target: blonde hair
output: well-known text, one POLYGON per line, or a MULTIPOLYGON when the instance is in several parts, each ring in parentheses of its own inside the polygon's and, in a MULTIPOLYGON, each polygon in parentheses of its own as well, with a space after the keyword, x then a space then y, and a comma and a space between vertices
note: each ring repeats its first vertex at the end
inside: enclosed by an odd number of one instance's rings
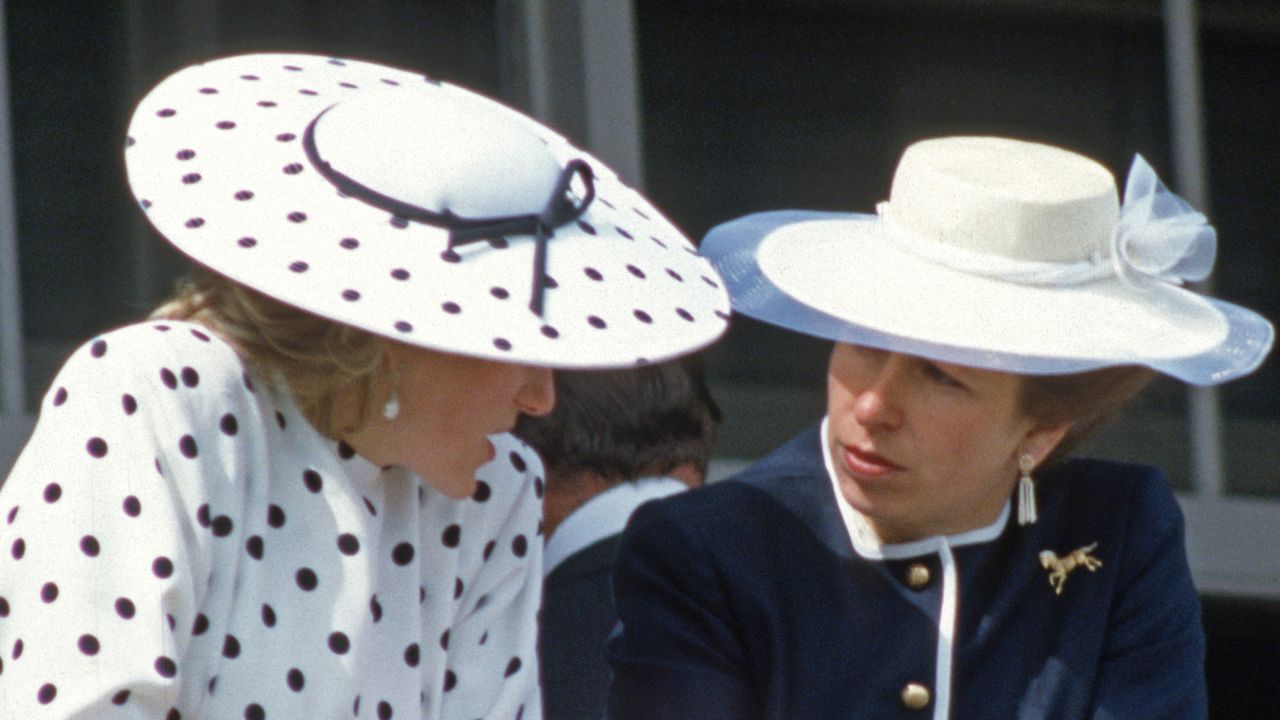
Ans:
POLYGON ((180 283, 174 295, 153 311, 150 318, 193 321, 204 325, 230 344, 261 378, 273 385, 282 376, 304 417, 322 434, 335 440, 364 426, 374 414, 378 398, 375 391, 390 340, 295 308, 211 271, 198 269, 192 278, 180 283), (338 428, 338 398, 346 396, 353 398, 349 406, 355 408, 355 417, 338 428))

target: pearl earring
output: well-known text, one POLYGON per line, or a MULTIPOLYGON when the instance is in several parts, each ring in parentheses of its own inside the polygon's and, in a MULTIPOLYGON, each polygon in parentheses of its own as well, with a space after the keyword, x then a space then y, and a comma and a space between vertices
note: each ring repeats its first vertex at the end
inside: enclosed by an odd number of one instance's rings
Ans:
POLYGON ((1019 459, 1019 468, 1020 472, 1018 496, 1018 522, 1020 526, 1035 524, 1037 520, 1037 513, 1034 483, 1030 473, 1035 468, 1035 458, 1029 454, 1022 454, 1019 459))

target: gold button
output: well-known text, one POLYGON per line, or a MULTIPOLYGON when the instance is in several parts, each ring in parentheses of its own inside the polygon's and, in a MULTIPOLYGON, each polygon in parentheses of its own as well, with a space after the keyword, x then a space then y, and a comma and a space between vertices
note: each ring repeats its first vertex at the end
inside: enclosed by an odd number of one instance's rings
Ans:
POLYGON ((921 710, 926 708, 929 704, 931 698, 929 690, 922 684, 913 682, 905 685, 901 693, 901 699, 904 707, 909 710, 921 710))
POLYGON ((931 574, 929 569, 924 563, 913 563, 908 567, 907 572, 906 581, 909 587, 918 590, 923 588, 928 585, 931 579, 931 574))

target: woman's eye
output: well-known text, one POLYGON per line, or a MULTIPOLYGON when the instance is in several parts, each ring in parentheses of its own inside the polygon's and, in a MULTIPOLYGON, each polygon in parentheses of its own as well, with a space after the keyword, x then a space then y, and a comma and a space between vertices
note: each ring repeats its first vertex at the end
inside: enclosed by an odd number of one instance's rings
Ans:
POLYGON ((950 387, 963 388, 963 384, 934 364, 925 364, 925 372, 927 377, 939 383, 950 387))

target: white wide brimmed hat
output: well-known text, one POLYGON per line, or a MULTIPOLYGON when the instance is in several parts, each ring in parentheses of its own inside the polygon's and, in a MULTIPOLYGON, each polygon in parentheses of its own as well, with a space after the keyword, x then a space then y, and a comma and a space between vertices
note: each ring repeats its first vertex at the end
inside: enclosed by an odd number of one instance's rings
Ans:
POLYGON ((1062 374, 1125 364, 1143 365, 1200 386, 1218 383, 1249 373, 1261 363, 1274 341, 1272 324, 1252 311, 1183 289, 1182 281, 1204 279, 1213 267, 1217 236, 1204 217, 1166 189, 1140 155, 1134 159, 1121 208, 1112 174, 1095 161, 1052 146, 996 137, 948 137, 921 141, 907 148, 897 167, 889 200, 878 205, 876 215, 796 211, 754 214, 714 227, 700 246, 728 283, 735 310, 764 321, 831 340, 872 346, 964 365, 1027 374, 1062 374))
POLYGON ((624 185, 605 165, 532 119, 474 92, 412 72, 360 61, 296 54, 256 54, 221 59, 186 68, 164 80, 139 103, 132 120, 125 155, 131 188, 151 223, 182 252, 219 273, 304 310, 409 344, 497 360, 555 367, 620 367, 670 358, 710 344, 725 330, 730 306, 720 278, 689 241, 642 196, 624 185))

